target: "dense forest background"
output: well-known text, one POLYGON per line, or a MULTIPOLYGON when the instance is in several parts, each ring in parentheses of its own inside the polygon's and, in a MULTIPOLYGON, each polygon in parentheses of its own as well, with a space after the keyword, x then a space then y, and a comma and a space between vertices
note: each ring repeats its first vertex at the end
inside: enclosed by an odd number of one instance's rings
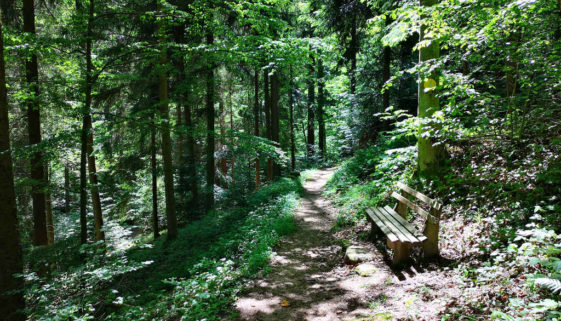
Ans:
POLYGON ((276 241, 296 228, 290 216, 302 191, 298 174, 306 169, 328 165, 340 165, 326 192, 342 210, 336 225, 341 229, 364 224, 364 208, 383 202, 397 181, 403 181, 441 199, 445 204, 442 251, 455 259, 450 265, 472 287, 493 287, 495 295, 458 302, 442 315, 450 320, 470 315, 508 319, 559 319, 561 284, 561 197, 561 0, 403 0, 226 0, 150 1, 77 0, 2 0, 0 31, 0 266, 1 316, 7 320, 82 320, 223 319, 244 282, 266 267, 276 241))

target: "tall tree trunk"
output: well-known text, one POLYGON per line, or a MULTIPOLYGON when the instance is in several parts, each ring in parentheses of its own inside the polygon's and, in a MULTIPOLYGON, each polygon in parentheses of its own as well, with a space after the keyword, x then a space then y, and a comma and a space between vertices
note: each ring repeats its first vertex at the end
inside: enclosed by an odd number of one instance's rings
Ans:
POLYGON ((93 79, 92 76, 93 69, 92 58, 92 48, 93 24, 95 4, 94 0, 90 0, 89 5, 89 10, 87 31, 86 52, 86 72, 85 95, 85 103, 84 120, 83 124, 87 133, 86 149, 88 157, 88 166, 89 178, 91 186, 91 192, 92 204, 94 215, 94 222, 96 241, 100 241, 106 239, 103 230, 103 222, 101 204, 99 192, 98 182, 95 157, 93 153, 93 133, 91 112, 92 94, 93 79))
POLYGON ((20 240, 13 172, 13 168, 10 149, 8 106, 3 45, 2 24, 2 16, 0 7, 0 223, 0 269, 0 314, 6 321, 25 321, 24 307, 25 303, 23 295, 23 278, 13 276, 23 273, 23 258, 20 240))
MULTIPOLYGON (((33 219, 34 225, 32 241, 34 245, 44 245, 48 244, 46 222, 45 199, 44 189, 46 186, 43 159, 43 153, 38 149, 33 155, 30 161, 32 185, 33 219)), ((36 54, 32 53, 30 57, 26 61, 26 78, 30 92, 30 97, 27 101, 27 108, 29 145, 38 148, 41 141, 41 126, 39 98, 38 59, 36 54)), ((34 0, 23 0, 23 12, 24 32, 36 35, 35 23, 34 0)))
POLYGON ((325 160, 326 154, 326 141, 325 122, 324 117, 325 95, 325 89, 324 68, 322 59, 318 59, 318 85, 317 83, 318 90, 317 118, 318 120, 318 132, 319 148, 321 153, 321 157, 325 160))
POLYGON ((229 86, 228 101, 230 112, 230 137, 231 155, 232 155, 230 160, 231 164, 231 170, 232 190, 234 190, 235 184, 235 160, 234 156, 233 149, 235 145, 234 130, 234 122, 233 118, 234 114, 233 109, 233 98, 232 100, 233 92, 233 86, 232 79, 229 83, 229 86))
MULTIPOLYGON (((257 67, 254 74, 254 136, 259 138, 260 132, 259 134, 260 120, 260 114, 259 91, 259 73, 257 67)), ((260 160, 258 155, 255 160, 255 181, 256 189, 258 189, 261 183, 260 172, 260 160)))
POLYGON ((65 162, 64 167, 64 197, 65 203, 64 208, 64 212, 67 213, 70 211, 70 171, 69 167, 68 162, 65 162))
MULTIPOLYGON (((280 146, 280 112, 279 108, 280 90, 279 72, 275 71, 271 77, 271 134, 271 140, 275 141, 280 146)), ((281 168, 279 164, 275 162, 273 166, 273 178, 281 176, 281 168)))
MULTIPOLYGON (((270 140, 272 139, 271 126, 271 100, 270 98, 269 71, 265 69, 264 74, 264 100, 265 116, 265 120, 266 138, 270 140)), ((266 170, 268 179, 270 182, 273 178, 273 163, 272 158, 269 157, 267 160, 267 166, 266 170)))
MULTIPOLYGON (((46 193, 46 216, 47 234, 48 244, 50 245, 54 244, 55 238, 54 224, 53 217, 52 205, 51 192, 50 186, 49 186, 46 193)), ((47 162, 45 172, 47 182, 48 181, 50 180, 50 171, 48 163, 47 162)))
MULTIPOLYGON (((435 145, 431 139, 424 138, 419 134, 418 141, 418 162, 419 170, 422 175, 430 175, 437 174, 441 163, 444 158, 444 150, 442 145, 435 145)), ((437 71, 433 71, 427 78, 419 80, 418 93, 419 98, 418 107, 418 117, 423 118, 430 118, 439 108, 439 100, 437 96, 437 88, 439 75, 437 71)), ((420 49, 419 58, 420 62, 431 60, 439 57, 439 41, 432 41, 429 45, 420 49)), ((439 0, 420 0, 421 7, 430 7, 437 4, 439 0)), ((425 36, 427 32, 426 27, 421 22, 420 41, 425 40, 425 36)), ((421 128, 421 133, 431 129, 429 127, 421 128)))
POLYGON ((312 156, 314 154, 315 136, 315 99, 314 64, 312 58, 312 64, 310 64, 309 69, 310 70, 308 82, 308 97, 307 120, 307 150, 308 156, 312 156))
MULTIPOLYGON (((80 236, 81 244, 87 244, 87 145, 88 139, 87 128, 86 124, 83 124, 81 132, 80 171, 80 236)), ((82 119, 85 123, 85 114, 82 119)))
POLYGON ((358 43, 357 24, 357 20, 356 13, 353 13, 352 23, 351 30, 350 54, 351 66, 349 71, 350 75, 350 90, 352 95, 356 95, 356 83, 357 85, 356 77, 357 61, 358 43))
POLYGON ((292 66, 290 69, 290 77, 289 100, 289 123, 290 139, 291 161, 291 168, 294 172, 296 163, 295 154, 295 147, 294 124, 294 88, 293 75, 292 70, 292 66))
POLYGON ((227 177, 227 160, 225 156, 227 148, 226 143, 226 122, 225 118, 226 116, 224 98, 224 94, 222 86, 220 87, 219 102, 219 119, 220 131, 219 148, 221 156, 219 161, 220 167, 220 171, 222 178, 217 180, 220 182, 223 188, 227 188, 226 175, 227 177))
MULTIPOLYGON (((166 32, 162 21, 158 25, 158 36, 160 44, 160 59, 159 63, 161 70, 159 77, 159 99, 160 97, 159 107, 160 115, 163 121, 161 129, 163 166, 164 176, 165 197, 167 226, 167 239, 171 240, 177 238, 177 222, 175 200, 174 182, 173 173, 173 163, 171 139, 170 134, 168 90, 168 75, 165 69, 167 65, 166 32)), ((161 11, 161 5, 158 3, 158 11, 161 11)))
POLYGON ((151 165, 152 187, 152 220, 153 232, 154 238, 158 238, 160 235, 158 213, 158 198, 157 175, 157 165, 156 154, 157 150, 156 143, 156 128, 155 119, 153 119, 151 130, 151 165))
POLYGON ((194 133, 194 125, 193 127, 191 108, 190 106, 186 105, 184 109, 185 117, 185 125, 188 131, 186 139, 187 147, 186 145, 187 153, 187 172, 189 189, 192 195, 190 207, 194 213, 199 207, 198 185, 197 181, 198 181, 196 170, 195 140, 194 133))
MULTIPOLYGON (((386 84, 387 81, 389 81, 391 73, 391 49, 388 45, 383 48, 382 59, 382 85, 386 84)), ((390 105, 390 94, 389 90, 385 90, 383 94, 382 101, 383 110, 385 111, 390 105)), ((393 21, 388 17, 386 19, 386 26, 389 26, 393 21)))
MULTIPOLYGON (((88 147, 88 134, 87 115, 89 115, 89 110, 86 110, 85 105, 82 114, 81 144, 80 155, 80 238, 81 244, 87 244, 87 172, 87 163, 88 159, 87 155, 88 147)), ((76 7, 76 11, 81 11, 80 1, 75 2, 76 7)), ((86 58, 91 55, 86 54, 86 58)), ((90 77, 87 74, 86 77, 90 77)))
MULTIPOLYGON (((212 209, 214 205, 215 160, 214 158, 215 146, 215 121, 214 98, 215 83, 214 68, 214 62, 208 62, 208 69, 206 78, 206 106, 207 128, 206 162, 206 201, 205 208, 207 212, 212 209)), ((209 30, 206 35, 206 39, 207 45, 212 46, 214 42, 214 34, 209 30)))

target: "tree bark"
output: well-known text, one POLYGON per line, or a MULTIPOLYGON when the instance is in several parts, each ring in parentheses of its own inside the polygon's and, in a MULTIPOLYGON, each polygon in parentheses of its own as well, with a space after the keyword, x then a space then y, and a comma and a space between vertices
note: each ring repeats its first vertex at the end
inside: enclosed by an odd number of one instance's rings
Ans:
POLYGON ((153 118, 152 126, 151 131, 151 165, 152 187, 152 221, 154 239, 160 236, 159 224, 158 211, 158 198, 157 175, 157 165, 156 154, 157 150, 156 143, 156 128, 155 119, 153 118))
POLYGON ((220 171, 222 178, 217 181, 221 183, 223 188, 227 188, 226 175, 227 177, 227 160, 225 156, 227 150, 226 141, 226 122, 225 118, 226 116, 224 98, 224 93, 222 87, 220 87, 219 113, 220 136, 219 145, 220 154, 221 154, 219 162, 220 164, 220 171))
MULTIPOLYGON (((167 65, 167 51, 165 43, 166 39, 165 35, 166 31, 162 22, 158 23, 158 34, 160 45, 160 57, 159 66, 161 69, 159 76, 159 96, 160 100, 159 107, 160 115, 163 121, 161 129, 162 149, 165 195, 167 227, 167 239, 170 240, 177 238, 177 223, 174 186, 172 149, 170 133, 170 122, 168 94, 168 75, 165 69, 167 65)), ((161 11, 161 5, 158 3, 158 11, 161 11)))
MULTIPOLYGON (((33 218, 34 225, 32 241, 33 245, 44 245, 48 244, 46 222, 45 195, 44 190, 47 184, 45 180, 43 158, 43 154, 39 149, 33 153, 30 163, 31 170, 32 188, 33 218)), ((30 97, 26 102, 27 108, 29 145, 37 149, 42 140, 41 135, 41 125, 39 99, 38 58, 36 54, 32 53, 25 65, 26 73, 26 78, 30 92, 30 97)), ((36 35, 35 24, 34 0, 23 0, 23 20, 24 26, 23 31, 32 35, 36 35)))
POLYGON ((89 10, 87 31, 86 52, 86 72, 85 95, 84 121, 83 124, 87 133, 86 150, 87 154, 89 178, 91 186, 91 192, 92 204, 94 215, 94 222, 96 241, 101 241, 106 239, 103 231, 103 222, 101 204, 99 191, 95 157, 93 153, 93 133, 91 112, 93 79, 92 76, 93 69, 92 58, 92 48, 93 24, 95 4, 94 0, 90 0, 89 5, 89 10))
MULTIPOLYGON (((418 117, 423 118, 431 118, 434 113, 439 109, 439 100, 437 95, 437 91, 439 74, 437 71, 433 71, 427 79, 419 79, 418 92, 419 99, 418 104, 418 117), (425 89, 426 85, 431 86, 425 89)), ((441 163, 444 158, 444 150, 442 145, 435 145, 432 139, 423 138, 420 134, 418 140, 418 164, 419 170, 422 175, 432 175, 437 174, 441 163)), ((419 57, 419 61, 422 62, 437 58, 439 57, 439 45, 438 41, 434 40, 429 45, 420 49, 419 57)), ((439 0, 420 0, 421 7, 429 7, 437 4, 439 0)), ((426 27, 421 22, 420 41, 425 40, 426 31, 426 27)), ((421 133, 431 129, 429 127, 421 128, 421 133)))
MULTIPOLYGON (((51 192, 50 186, 49 186, 46 192, 46 220, 47 234, 48 244, 50 245, 54 244, 55 239, 55 235, 53 217, 52 205, 51 192)), ((48 164, 46 165, 45 174, 46 180, 49 181, 50 177, 50 173, 49 166, 48 164)))
MULTIPOLYGON (((260 120, 260 114, 259 91, 259 73, 257 68, 254 74, 254 136, 259 138, 260 132, 259 134, 260 120)), ((258 155, 255 160, 255 182, 256 188, 258 190, 261 183, 260 172, 260 160, 258 155)))
MULTIPOLYGON (((275 71, 271 77, 271 135, 271 140, 275 142, 280 146, 280 112, 279 107, 280 93, 280 89, 279 72, 275 71)), ((273 168, 273 178, 280 177, 281 173, 281 169, 280 164, 274 161, 273 168)))
POLYGON ((65 162, 64 167, 64 196, 65 201, 64 212, 67 213, 70 211, 70 173, 69 166, 67 162, 65 162))
POLYGON ((289 100, 289 123, 290 139, 291 161, 291 168, 294 172, 296 163, 295 154, 295 147, 294 124, 294 97, 294 86, 292 68, 291 66, 290 73, 290 77, 289 100))
POLYGON ((325 122, 324 117, 325 95, 325 91, 324 68, 322 59, 318 59, 318 85, 317 83, 318 90, 317 118, 318 122, 318 133, 319 147, 322 159, 326 159, 326 141, 325 122))
MULTIPOLYGON (((271 106, 269 76, 269 71, 265 69, 264 74, 264 98, 265 116, 265 120, 266 138, 272 141, 271 120, 271 106)), ((268 180, 271 181, 274 175, 273 172, 273 160, 269 157, 267 160, 267 166, 266 171, 268 180)))
POLYGON ((308 84, 308 97, 307 120, 307 150, 308 156, 312 156, 314 154, 315 136, 315 99, 314 64, 312 58, 312 64, 310 64, 309 69, 310 70, 308 84))
POLYGON ((0 269, 0 311, 0 315, 7 321, 25 321, 24 307, 25 303, 23 295, 23 279, 13 274, 23 274, 23 258, 20 240, 15 191, 12 160, 10 150, 8 106, 2 32, 2 14, 0 9, 0 223, 0 269))
MULTIPOLYGON (((205 208, 207 212, 212 209, 214 205, 215 160, 214 158, 215 146, 215 121, 214 98, 215 83, 214 68, 214 62, 208 62, 208 69, 206 77, 206 106, 207 128, 206 162, 206 201, 205 208)), ((206 35, 206 41, 209 46, 213 45, 214 41, 214 34, 209 30, 206 35)))
POLYGON ((198 186, 197 182, 198 180, 196 170, 195 140, 194 133, 194 125, 193 127, 191 108, 190 106, 185 106, 184 110, 185 116, 185 125, 188 131, 186 139, 187 147, 186 145, 187 153, 187 172, 189 189, 192 195, 190 208, 196 213, 199 206, 198 186))
POLYGON ((350 75, 350 90, 352 95, 356 95, 356 82, 357 84, 356 77, 357 61, 358 43, 357 24, 357 20, 356 13, 353 13, 352 23, 351 30, 351 41, 350 45, 351 53, 350 52, 351 58, 351 66, 349 71, 350 75))

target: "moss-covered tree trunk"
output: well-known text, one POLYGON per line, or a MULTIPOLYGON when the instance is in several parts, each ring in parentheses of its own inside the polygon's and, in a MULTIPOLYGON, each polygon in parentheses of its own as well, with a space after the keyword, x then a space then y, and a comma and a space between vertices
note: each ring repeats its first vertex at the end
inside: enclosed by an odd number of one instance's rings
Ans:
MULTIPOLYGON (((43 159, 43 154, 40 150, 36 150, 31 157, 30 165, 32 185, 33 220, 34 224, 32 239, 33 245, 45 245, 48 243, 46 221, 45 194, 44 190, 46 186, 43 159)), ((36 54, 32 53, 25 62, 26 78, 30 96, 26 103, 27 107, 29 145, 37 149, 42 140, 41 135, 41 122, 39 100, 38 58, 36 54)), ((36 35, 35 24, 35 17, 34 0, 23 0, 23 22, 24 26, 23 31, 32 35, 36 35)))
POLYGON ((14 183, 13 168, 10 150, 10 136, 6 82, 2 32, 2 14, 0 9, 0 223, 0 316, 7 321, 21 321, 26 319, 23 310, 24 306, 23 287, 23 278, 13 276, 23 273, 23 258, 20 240, 14 183))
MULTIPOLYGON (((418 138, 418 164, 419 170, 422 175, 432 175, 437 174, 442 162, 444 159, 444 149, 442 145, 435 145, 434 139, 423 137, 423 134, 431 130, 430 125, 422 125, 421 134, 418 138)), ((437 89, 439 80, 439 73, 435 70, 428 75, 419 79, 418 92, 418 117, 423 118, 431 118, 434 113, 439 109, 439 102, 437 89)), ((433 40, 429 45, 420 49, 419 59, 420 63, 439 58, 439 41, 433 40)), ((421 7, 427 8, 437 4, 439 0, 420 0, 421 7)), ((420 37, 420 41, 426 40, 427 26, 421 23, 420 37)))

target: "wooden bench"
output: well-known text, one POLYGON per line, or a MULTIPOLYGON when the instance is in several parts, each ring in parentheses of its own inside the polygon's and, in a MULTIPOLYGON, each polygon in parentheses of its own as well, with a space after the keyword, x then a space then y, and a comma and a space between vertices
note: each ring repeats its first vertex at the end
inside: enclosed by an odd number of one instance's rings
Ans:
POLYGON ((381 230, 387 237, 387 241, 388 247, 394 250, 393 265, 399 265, 405 262, 409 259, 410 251, 412 246, 422 246, 424 257, 433 257, 438 256, 439 252, 438 244, 439 222, 443 204, 422 194, 401 183, 397 183, 397 187, 401 190, 400 193, 394 192, 390 195, 399 201, 393 209, 388 206, 376 208, 370 208, 366 210, 367 218, 372 224, 372 235, 377 235, 381 230), (408 222, 406 217, 408 208, 423 216, 425 223, 423 232, 417 230, 412 224, 408 222), (409 199, 413 197, 425 204, 430 208, 428 212, 409 199))

